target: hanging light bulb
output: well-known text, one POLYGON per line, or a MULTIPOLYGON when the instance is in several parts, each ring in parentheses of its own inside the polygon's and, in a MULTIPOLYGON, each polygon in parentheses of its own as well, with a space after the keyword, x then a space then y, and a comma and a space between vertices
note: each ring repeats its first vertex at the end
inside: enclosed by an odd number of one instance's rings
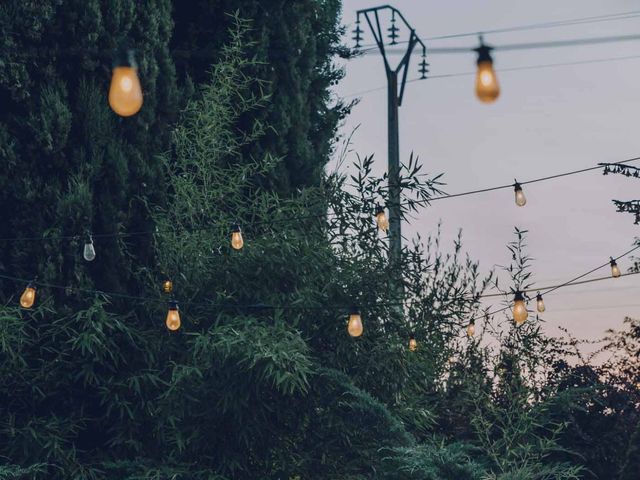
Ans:
POLYGON ((544 312, 546 309, 542 295, 538 292, 536 298, 537 307, 537 311, 540 313, 544 312))
POLYGON ((36 290, 31 281, 29 283, 22 294, 20 298, 20 303, 21 307, 27 309, 31 308, 34 304, 36 296, 36 290))
POLYGON ((412 334, 409 339, 408 347, 411 352, 413 352, 417 350, 417 342, 414 336, 412 334))
POLYGON ((523 294, 519 291, 516 291, 514 298, 513 316, 514 320, 517 325, 521 325, 528 319, 528 314, 523 294))
POLYGON ((137 73, 137 66, 134 58, 133 51, 129 50, 126 54, 121 53, 114 63, 111 82, 109 92, 109 105, 115 113, 123 117, 128 117, 136 114, 141 108, 143 101, 142 91, 139 79, 137 73))
POLYGON ((515 201, 516 205, 521 207, 526 205, 526 198, 523 191, 522 186, 516 181, 514 184, 515 197, 515 201))
POLYGON ((166 279, 162 284, 162 288, 163 292, 167 294, 172 293, 173 289, 173 284, 171 280, 170 279, 166 279))
POLYGON ((174 331, 179 330, 181 323, 178 305, 176 301, 169 301, 169 307, 166 319, 166 326, 169 330, 174 331))
POLYGON ((476 84, 475 86, 477 98, 484 103, 492 103, 499 97, 500 90, 497 78, 493 66, 493 60, 490 53, 493 48, 484 44, 481 36, 479 37, 480 46, 474 50, 478 53, 477 64, 476 84))
POLYGON ((467 327, 467 336, 469 337, 473 337, 475 334, 475 325, 474 320, 471 320, 467 327))
POLYGON ((617 278, 621 276, 621 272, 617 264, 616 260, 612 257, 611 258, 610 263, 612 275, 613 278, 617 278))
POLYGON ((232 231, 231 240, 231 245, 235 250, 239 250, 243 248, 244 243, 242 235, 241 230, 238 224, 234 224, 232 231))
POLYGON ((350 312, 348 322, 348 332, 351 337, 358 337, 362 335, 363 331, 363 327, 361 315, 359 309, 354 307, 350 312))
POLYGON ((376 222, 379 229, 384 232, 387 232, 389 227, 389 221, 384 209, 385 208, 379 205, 376 208, 376 222))
POLYGON ((83 258, 89 262, 93 261, 96 257, 96 253, 93 242, 91 234, 87 234, 84 246, 83 253, 83 258))

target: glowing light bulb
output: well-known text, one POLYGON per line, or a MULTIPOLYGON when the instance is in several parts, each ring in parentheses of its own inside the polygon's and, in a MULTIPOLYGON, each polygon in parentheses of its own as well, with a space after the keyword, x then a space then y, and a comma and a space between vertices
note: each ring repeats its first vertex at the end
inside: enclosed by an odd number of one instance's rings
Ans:
POLYGON ((169 307, 166 319, 166 326, 169 330, 174 331, 178 330, 181 325, 179 310, 177 302, 173 301, 169 303, 169 307))
POLYGON ((546 309, 542 295, 539 292, 536 297, 537 311, 540 313, 544 312, 546 309))
POLYGON ((120 59, 114 67, 109 92, 109 104, 114 112, 123 117, 128 117, 136 114, 140 110, 143 103, 143 97, 140 82, 137 73, 137 69, 135 61, 133 57, 133 52, 129 51, 126 59, 120 59))
POLYGON ((362 335, 363 331, 363 327, 361 315, 358 309, 355 308, 350 311, 348 322, 348 332, 351 337, 358 337, 362 335))
POLYGON ((479 100, 484 103, 492 103, 497 99, 500 93, 500 89, 496 74, 493 67, 493 61, 491 54, 492 47, 485 45, 480 36, 480 46, 474 50, 478 53, 477 65, 476 84, 475 83, 476 94, 479 100))
POLYGON ((20 298, 20 303, 21 307, 27 309, 31 308, 34 304, 36 296, 36 290, 32 283, 29 283, 22 294, 20 298))
POLYGON ((389 221, 384 209, 382 206, 377 206, 376 211, 376 222, 379 229, 384 232, 387 232, 389 227, 389 221))
POLYGON ((521 207, 526 205, 526 201, 527 201, 522 188, 520 184, 516 181, 514 184, 515 197, 515 201, 516 205, 521 207))
POLYGON ((416 340, 412 335, 409 340, 408 347, 411 352, 413 352, 417 350, 417 342, 416 340))
POLYGON ((241 231, 239 225, 235 224, 233 227, 231 237, 231 245, 235 250, 239 250, 243 248, 244 243, 241 231))
POLYGON ((621 276, 621 272, 617 264, 616 260, 611 257, 611 261, 610 261, 612 276, 613 278, 617 278, 621 276))
POLYGON ((83 252, 83 257, 86 261, 90 262, 94 260, 96 257, 96 253, 91 235, 88 235, 88 236, 85 242, 83 252))
POLYGON ((514 298, 513 316, 514 320, 517 325, 521 325, 528 319, 528 314, 526 306, 522 292, 516 291, 514 298))
POLYGON ((473 337, 475 334, 475 325, 474 321, 472 321, 468 324, 467 329, 467 336, 469 337, 473 337))
POLYGON ((173 284, 171 280, 170 279, 166 279, 162 284, 162 288, 163 292, 168 294, 173 292, 173 284))

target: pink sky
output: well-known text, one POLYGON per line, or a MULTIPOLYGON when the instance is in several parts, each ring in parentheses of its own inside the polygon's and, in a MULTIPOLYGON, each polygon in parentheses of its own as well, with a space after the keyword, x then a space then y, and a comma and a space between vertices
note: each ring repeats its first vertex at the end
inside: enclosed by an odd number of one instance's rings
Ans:
MULTIPOLYGON (((472 75, 409 83, 400 112, 400 136, 401 160, 406 160, 412 151, 419 155, 427 173, 444 173, 445 192, 454 193, 530 179, 640 155, 640 58, 629 60, 498 73, 502 96, 492 105, 481 104, 474 96, 472 75)), ((523 208, 516 207, 510 190, 444 200, 424 209, 403 232, 408 235, 433 233, 440 218, 443 222, 443 245, 450 245, 461 227, 465 248, 485 271, 510 261, 505 244, 513 239, 514 226, 528 230, 529 254, 534 257, 534 283, 542 286, 564 282, 628 250, 640 231, 630 214, 616 213, 611 199, 640 199, 640 180, 611 175, 605 177, 596 171, 523 187, 529 203, 523 208)), ((591 0, 516 2, 504 0, 482 1, 403 0, 391 3, 405 15, 421 37, 482 30, 640 10, 638 2, 613 0, 606 2, 591 0)), ((625 316, 640 317, 640 275, 562 289, 545 299, 547 332, 555 335, 561 325, 580 338, 599 338, 607 328, 619 328, 625 316)), ((386 170, 386 89, 360 95, 361 101, 343 126, 343 134, 360 125, 353 139, 353 149, 360 154, 375 154, 380 171, 386 170)), ((602 45, 494 53, 496 69, 522 66, 639 55, 640 40, 602 45)), ((639 33, 640 17, 631 19, 541 30, 485 35, 485 42, 494 45, 639 33)), ((375 54, 346 63, 346 77, 336 90, 341 97, 386 85, 381 57, 375 54)), ((472 71, 475 67, 475 57, 470 53, 429 56, 431 75, 472 71)), ((381 4, 366 0, 344 0, 343 21, 352 29, 356 10, 381 4)), ((426 42, 428 47, 477 46, 474 37, 426 42)), ((413 57, 409 78, 417 78, 418 56, 413 57)), ((630 258, 619 262, 623 272, 631 263, 630 258)), ((366 28, 364 43, 372 43, 372 36, 366 28)), ((609 269, 601 269, 594 277, 609 274, 609 269)))

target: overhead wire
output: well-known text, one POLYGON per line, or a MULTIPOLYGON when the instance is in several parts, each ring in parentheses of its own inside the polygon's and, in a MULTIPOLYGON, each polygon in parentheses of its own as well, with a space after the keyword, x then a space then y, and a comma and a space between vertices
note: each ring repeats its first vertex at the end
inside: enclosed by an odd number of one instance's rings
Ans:
MULTIPOLYGON (((466 32, 460 33, 439 35, 423 38, 424 41, 430 41, 469 37, 475 37, 479 35, 507 33, 523 31, 562 27, 586 24, 632 19, 640 16, 640 10, 635 10, 626 12, 585 17, 573 19, 526 24, 522 25, 509 27, 466 32)), ((375 44, 365 44, 362 48, 375 47, 375 44)), ((407 41, 403 40, 395 43, 407 43, 407 41)))
MULTIPOLYGON (((400 206, 425 206, 435 201, 496 191, 514 187, 514 182, 506 184, 451 194, 446 194, 422 200, 408 200, 401 202, 400 206)), ((244 225, 253 225, 276 224, 290 222, 296 222, 309 219, 321 219, 338 215, 334 212, 329 211, 318 214, 288 216, 244 222, 244 225)), ((0 237, 0 242, 67 240, 79 240, 86 234, 80 233, 73 235, 58 235, 15 237, 0 237)), ((579 174, 604 168, 604 164, 601 162, 593 166, 518 182, 521 186, 579 174)), ((128 237, 159 234, 161 230, 157 229, 127 232, 99 233, 90 233, 94 239, 107 238, 128 237)), ((232 224, 226 223, 215 223, 209 226, 185 230, 190 232, 205 231, 223 227, 228 229, 232 224)), ((616 162, 607 162, 607 165, 622 165, 640 160, 640 156, 636 156, 616 162)), ((311 205, 315 207, 320 205, 311 205)))
MULTIPOLYGON (((333 304, 320 307, 293 305, 289 303, 285 304, 273 305, 262 303, 255 303, 247 304, 228 302, 224 303, 206 302, 180 301, 181 305, 197 307, 223 309, 237 309, 242 308, 264 310, 289 310, 308 311, 347 310, 352 307, 353 301, 348 305, 333 304)), ((111 297, 146 302, 167 304, 167 298, 140 296, 74 286, 56 284, 35 279, 28 279, 0 273, 1 279, 53 289, 76 292, 80 292, 111 297)), ((543 287, 530 287, 521 291, 525 292, 540 291, 545 295, 565 287, 603 281, 613 277, 601 277, 585 280, 581 279, 610 264, 609 260, 607 262, 569 280, 558 285, 543 287)), ((371 304, 360 304, 360 307, 371 309, 396 306, 407 306, 407 301, 388 301, 371 304)), ((508 293, 496 293, 494 294, 482 294, 472 297, 460 297, 460 300, 476 300, 494 297, 504 297, 508 293)), ((491 316, 511 308, 507 306, 495 311, 474 317, 471 321, 491 316)), ((613 259, 618 260, 640 249, 640 245, 636 245, 626 252, 613 259)), ((620 276, 629 276, 639 274, 640 272, 627 272, 620 276)))
MULTIPOLYGON (((609 57, 594 59, 541 64, 518 66, 520 67, 509 67, 496 69, 497 72, 506 72, 523 71, 535 69, 551 68, 567 66, 572 66, 621 61, 636 59, 640 59, 640 55, 627 55, 629 56, 609 57)), ((432 79, 453 78, 457 77, 474 76, 478 73, 475 71, 469 71, 467 72, 457 72, 434 75, 430 75, 426 79, 418 78, 406 80, 406 83, 412 83, 432 79)), ((385 85, 348 94, 341 97, 345 99, 387 89, 388 87, 385 85)))
MULTIPOLYGON (((587 276, 604 267, 610 265, 610 260, 600 265, 563 283, 544 289, 539 289, 527 288, 527 292, 540 290, 541 295, 547 295, 562 288, 567 287, 587 276)), ((470 319, 469 323, 475 323, 476 320, 485 319, 497 314, 512 309, 511 304, 499 309, 476 316, 470 319)), ((614 260, 618 260, 632 253, 640 248, 640 243, 626 252, 615 257, 610 257, 614 260)), ((635 274, 640 272, 630 272, 631 275, 635 274)))

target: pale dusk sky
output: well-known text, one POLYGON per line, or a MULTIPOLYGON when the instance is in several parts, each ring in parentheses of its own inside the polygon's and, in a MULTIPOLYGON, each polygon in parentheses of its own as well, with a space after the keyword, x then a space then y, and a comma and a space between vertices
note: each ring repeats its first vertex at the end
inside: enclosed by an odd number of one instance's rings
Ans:
MULTIPOLYGON (((419 156, 427 173, 444 173, 444 192, 454 193, 527 180, 640 155, 640 40, 603 44, 493 53, 501 89, 500 98, 492 105, 481 104, 474 95, 474 76, 435 78, 408 84, 400 114, 400 140, 401 162, 413 152, 419 156), (500 73, 503 68, 631 56, 638 58, 615 61, 500 73)), ((616 213, 611 199, 640 199, 640 180, 614 175, 604 176, 597 171, 524 186, 528 202, 522 209, 515 206, 512 189, 438 201, 423 209, 402 232, 409 237, 418 232, 424 237, 434 232, 442 219, 443 246, 450 248, 459 229, 463 230, 463 246, 485 271, 510 261, 505 244, 514 239, 514 227, 528 230, 528 252, 534 259, 534 284, 544 286, 566 281, 630 249, 640 231, 631 214, 616 213)), ((525 2, 501 0, 473 1, 400 0, 390 3, 402 12, 421 38, 610 14, 640 10, 639 2, 579 0, 525 2)), ((640 317, 640 275, 562 289, 545 298, 547 310, 543 316, 548 333, 557 334, 560 325, 580 338, 600 338, 607 328, 619 328, 625 316, 640 317)), ((378 170, 385 171, 387 162, 386 87, 364 94, 341 130, 345 135, 360 125, 352 140, 352 149, 362 155, 375 154, 378 170)), ((628 19, 537 30, 485 35, 485 42, 494 45, 639 34, 640 16, 628 19)), ((348 96, 387 85, 381 57, 378 53, 345 62, 346 77, 335 90, 339 96, 348 96)), ((431 76, 475 70, 475 55, 471 53, 429 55, 431 76)), ((343 21, 348 27, 349 46, 357 9, 384 4, 367 0, 344 0, 343 21)), ((477 37, 425 41, 428 48, 477 46, 477 37)), ((419 55, 413 56, 408 79, 418 78, 419 55)), ((368 27, 364 26, 364 45, 374 42, 368 27)), ((624 272, 631 264, 631 258, 618 262, 624 272)), ((605 267, 592 277, 608 275, 611 271, 605 267)))

